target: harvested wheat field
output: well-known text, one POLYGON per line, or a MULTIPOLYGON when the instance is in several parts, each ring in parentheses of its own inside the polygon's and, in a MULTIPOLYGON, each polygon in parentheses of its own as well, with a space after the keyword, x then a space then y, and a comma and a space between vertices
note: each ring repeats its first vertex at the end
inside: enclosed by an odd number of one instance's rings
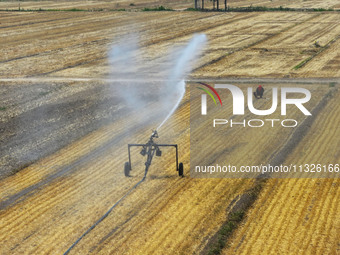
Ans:
MULTIPOLYGON (((255 178, 190 178, 190 161, 193 156, 248 165, 265 163, 300 164, 311 163, 340 164, 339 93, 339 12, 260 12, 122 11, 109 11, 121 8, 135 9, 162 5, 177 9, 192 7, 192 2, 176 1, 168 5, 161 1, 112 2, 106 1, 22 1, 21 9, 92 9, 87 11, 0 12, 0 21, 0 215, 0 254, 144 254, 300 254, 340 254, 339 178, 305 178, 260 180, 255 178), (260 83, 266 88, 266 99, 253 102, 258 109, 271 108, 272 87, 301 87, 309 90, 313 96, 305 106, 314 114, 305 117, 297 107, 289 107, 289 118, 297 119, 302 129, 264 126, 260 129, 244 128, 222 129, 216 133, 206 132, 211 122, 199 119, 201 92, 197 81, 211 84, 232 83, 246 93, 248 87, 256 88, 260 83), (196 57, 191 73, 185 77, 183 96, 173 114, 168 115, 174 104, 164 104, 169 92, 164 86, 178 49, 186 47, 195 34, 206 34, 204 52, 196 57), (145 143, 157 127, 159 137, 155 142, 177 144, 179 159, 184 165, 184 177, 178 177, 173 148, 162 148, 162 157, 155 157, 144 180, 145 157, 141 157, 139 148, 133 148, 131 177, 124 176, 124 164, 128 159, 128 143, 145 143), (127 62, 128 70, 112 70, 111 49, 116 43, 130 48, 137 62, 127 62), (219 235, 234 214, 242 212, 242 221, 228 234, 219 235), (246 193, 251 195, 246 207, 240 204, 246 193)), ((338 8, 336 1, 289 1, 288 8, 338 8)), ((222 94, 224 105, 221 116, 233 116, 232 95, 222 94)), ((231 6, 265 5, 280 6, 283 1, 247 2, 234 1, 231 6)), ((17 8, 18 2, 1 1, 0 9, 17 8)), ((209 104, 210 114, 220 110, 209 104)), ((270 117, 282 118, 279 110, 270 117)), ((243 118, 256 118, 247 111, 243 118)))
MULTIPOLYGON (((271 179, 264 187, 258 200, 248 213, 245 221, 233 237, 228 248, 224 250, 223 254, 296 254, 303 252, 310 254, 340 254, 340 235, 339 200, 339 179, 271 179)), ((305 164, 305 162, 318 162, 322 164, 328 162, 339 162, 340 158, 339 147, 340 132, 339 128, 339 114, 340 108, 337 97, 339 92, 329 103, 328 108, 321 112, 315 124, 309 132, 313 134, 304 138, 300 145, 295 148, 285 162, 295 162, 299 164, 305 164), (310 151, 306 148, 316 148, 310 151)))

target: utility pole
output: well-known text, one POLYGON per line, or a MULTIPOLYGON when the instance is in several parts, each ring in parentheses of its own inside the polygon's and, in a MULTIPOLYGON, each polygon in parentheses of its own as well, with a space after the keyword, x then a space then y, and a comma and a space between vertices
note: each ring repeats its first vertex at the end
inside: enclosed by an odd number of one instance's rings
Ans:
POLYGON ((202 0, 202 7, 201 7, 203 11, 204 9, 204 0, 202 0))
POLYGON ((217 9, 219 12, 219 0, 217 0, 217 9))

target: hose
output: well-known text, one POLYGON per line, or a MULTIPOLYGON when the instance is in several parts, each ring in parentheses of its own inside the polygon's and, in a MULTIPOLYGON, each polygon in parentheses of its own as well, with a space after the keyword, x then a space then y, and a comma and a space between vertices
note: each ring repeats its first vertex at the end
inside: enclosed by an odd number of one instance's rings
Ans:
POLYGON ((81 235, 69 248, 64 254, 65 255, 67 255, 81 240, 84 237, 91 231, 101 222, 105 219, 118 204, 123 200, 135 189, 145 180, 147 171, 146 170, 145 174, 141 180, 137 183, 126 193, 106 212, 103 216, 88 229, 87 228, 86 232, 81 235))

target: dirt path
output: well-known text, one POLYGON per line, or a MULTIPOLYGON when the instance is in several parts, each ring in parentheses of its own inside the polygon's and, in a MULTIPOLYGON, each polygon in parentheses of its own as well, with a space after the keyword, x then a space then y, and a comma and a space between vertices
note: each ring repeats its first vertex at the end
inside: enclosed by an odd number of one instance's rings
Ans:
MULTIPOLYGON (((213 77, 199 78, 189 78, 185 81, 190 83, 195 82, 227 83, 278 83, 282 84, 287 83, 294 84, 328 84, 333 82, 340 83, 340 77, 324 78, 323 77, 317 78, 264 78, 260 77, 248 78, 233 77, 227 78, 217 78, 213 77)), ((120 80, 107 78, 75 77, 57 77, 50 76, 46 77, 36 77, 14 78, 0 78, 0 82, 73 82, 93 82, 128 81, 134 81, 128 79, 120 80)), ((163 80, 151 79, 146 81, 153 82, 161 81, 163 80)))

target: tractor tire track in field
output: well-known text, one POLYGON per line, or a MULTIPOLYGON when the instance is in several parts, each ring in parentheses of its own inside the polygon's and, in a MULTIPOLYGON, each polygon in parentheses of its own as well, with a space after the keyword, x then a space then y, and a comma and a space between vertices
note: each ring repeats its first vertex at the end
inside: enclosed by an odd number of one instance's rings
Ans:
MULTIPOLYGON (((220 228, 210 239, 200 254, 203 255, 207 254, 211 251, 215 251, 215 254, 220 254, 222 250, 227 243, 229 239, 228 239, 242 221, 243 218, 247 212, 257 199, 266 182, 271 178, 270 174, 260 174, 256 177, 256 181, 254 182, 254 186, 242 194, 237 196, 227 207, 227 220, 220 228)), ((291 135, 290 137, 272 157, 269 161, 269 164, 273 166, 278 166, 283 163, 294 149, 308 132, 320 112, 325 108, 327 104, 338 90, 337 88, 331 88, 329 92, 325 94, 318 104, 311 111, 312 116, 307 117, 291 135)))
POLYGON ((328 49, 340 38, 340 34, 338 35, 330 41, 324 46, 314 54, 306 59, 304 60, 299 64, 292 69, 294 69, 296 70, 304 67, 308 63, 323 52, 328 49))
POLYGON ((287 141, 287 143, 283 145, 283 147, 276 152, 278 153, 275 153, 270 161, 271 166, 272 165, 279 165, 283 163, 288 156, 303 138, 308 132, 315 120, 318 115, 325 107, 329 101, 334 95, 337 91, 337 89, 335 88, 331 88, 329 92, 325 94, 325 95, 322 99, 318 104, 311 112, 312 116, 306 118, 295 131, 287 141))
MULTIPOLYGON (((100 40, 95 40, 87 41, 83 43, 80 43, 72 45, 66 47, 51 49, 53 50, 48 50, 41 52, 27 55, 23 56, 20 56, 13 58, 0 61, 0 64, 23 59, 38 56, 42 56, 52 54, 67 49, 72 49, 81 47, 94 44, 99 45, 106 45, 111 41, 108 39, 98 39, 100 40)), ((86 62, 82 62, 83 64, 87 64, 95 61, 99 59, 95 59, 86 62)), ((76 64, 71 67, 75 67, 77 66, 76 64)), ((58 70, 54 71, 57 72, 58 70)), ((100 58, 103 59, 105 58, 100 58)), ((49 73, 44 73, 47 74, 49 73)))
MULTIPOLYGON (((130 215, 125 221, 111 229, 106 235, 99 240, 97 244, 94 245, 89 249, 90 253, 100 253, 103 247, 104 249, 106 242, 110 241, 110 237, 111 239, 114 234, 119 234, 123 229, 122 227, 126 224, 131 221, 131 220, 136 222, 133 223, 135 230, 141 229, 140 228, 145 224, 152 220, 152 216, 142 224, 138 222, 139 221, 134 218, 138 213, 138 211, 134 211, 132 208, 131 211, 129 211, 128 215, 130 215)), ((181 184, 175 187, 173 187, 176 191, 172 193, 172 194, 167 200, 163 201, 162 200, 162 204, 158 209, 157 207, 157 211, 153 211, 153 215, 156 215, 162 212, 163 209, 168 205, 168 201, 172 199, 175 199, 182 190, 183 189, 189 184, 188 180, 183 183, 181 181, 186 179, 179 179, 181 183, 181 184)), ((155 200, 155 202, 161 199, 168 190, 163 190, 159 192, 158 193, 158 194, 152 198, 152 204, 155 200)), ((116 252, 118 251, 113 251, 116 252)))
MULTIPOLYGON (((190 35, 194 33, 204 33, 204 31, 230 24, 256 16, 256 14, 245 16, 244 16, 230 20, 227 21, 217 22, 211 25, 207 25, 203 27, 202 26, 196 29, 186 31, 182 33, 168 36, 164 38, 152 41, 144 44, 140 46, 141 49, 146 48, 150 46, 155 45, 183 37, 190 35)), ((106 56, 102 57, 100 57, 94 58, 90 60, 84 61, 80 61, 77 63, 71 64, 67 66, 47 72, 36 74, 38 76, 43 76, 48 75, 65 70, 72 68, 78 67, 84 65, 101 61, 106 59, 108 57, 106 56)), ((207 18, 211 18, 210 15, 209 17, 205 17, 207 18)), ((196 18, 195 21, 197 20, 196 18)))
POLYGON ((243 47, 238 48, 229 53, 225 55, 220 56, 196 68, 192 71, 193 73, 199 70, 200 69, 215 63, 219 62, 219 61, 228 57, 233 54, 241 51, 255 46, 266 41, 274 38, 284 32, 288 31, 293 28, 304 23, 316 18, 322 14, 316 14, 307 19, 296 23, 276 33, 259 40, 252 43, 243 47))
MULTIPOLYGON (((105 214, 98 220, 88 229, 85 232, 85 233, 80 236, 69 248, 64 254, 65 255, 69 254, 69 253, 84 237, 88 234, 99 224, 107 217, 118 204, 122 201, 145 180, 146 176, 146 174, 145 174, 142 179, 138 182, 121 197, 105 214)), ((124 222, 126 223, 134 216, 130 216, 131 217, 124 222)))
MULTIPOLYGON (((210 24, 209 24, 192 29, 192 28, 188 29, 183 32, 177 33, 173 35, 166 36, 156 40, 152 39, 150 42, 142 43, 141 48, 147 48, 153 45, 155 45, 183 37, 185 37, 194 33, 203 33, 209 30, 231 24, 257 16, 255 13, 250 15, 238 15, 241 17, 231 19, 226 21, 224 20, 210 24)), ((68 65, 58 69, 52 70, 48 72, 43 72, 36 75, 41 76, 48 75, 65 70, 72 68, 78 67, 84 65, 99 62, 105 60, 107 57, 97 57, 90 60, 84 61, 77 61, 76 63, 68 65)), ((319 15, 314 15, 310 18, 306 20, 297 23, 280 31, 279 32, 264 38, 249 45, 240 48, 227 55, 229 55, 238 52, 272 38, 285 31, 290 29, 295 26, 314 18, 319 15)), ((227 56, 223 55, 218 58, 207 63, 193 70, 194 71, 199 69, 207 65, 209 65, 218 61, 227 56)), ((202 19, 209 19, 213 17, 209 16, 207 17, 202 17, 198 19, 192 19, 195 21, 202 19)), ((140 32, 149 31, 147 30, 141 29, 140 32)), ((181 22, 185 24, 189 21, 181 22)), ((224 14, 219 14, 220 16, 224 14)))
MULTIPOLYGON (((105 246, 105 245, 113 235, 123 231, 123 228, 120 228, 123 226, 131 220, 135 221, 134 225, 136 231, 140 230, 144 225, 149 223, 154 218, 151 216, 144 222, 143 223, 139 223, 133 216, 137 215, 137 212, 133 212, 133 210, 132 209, 130 214, 133 215, 130 217, 125 221, 121 224, 115 227, 107 234, 102 238, 100 239, 96 245, 90 248, 90 252, 94 252, 99 253, 105 246)), ((189 184, 188 180, 184 181, 184 183, 181 181, 185 179, 178 179, 181 180, 179 185, 171 187, 171 188, 175 190, 167 200, 161 202, 162 204, 158 207, 156 211, 153 211, 153 215, 161 214, 164 208, 168 205, 168 201, 171 201, 172 199, 176 199, 182 190, 186 188, 189 184)), ((160 200, 168 191, 169 190, 164 190, 159 192, 158 193, 158 194, 151 199, 156 202, 160 200)), ((119 251, 113 251, 117 253, 119 251)), ((176 184, 179 183, 178 181, 176 184)))
POLYGON ((56 21, 61 21, 61 20, 63 21, 71 19, 74 19, 74 17, 66 17, 68 18, 64 18, 52 19, 39 21, 23 23, 13 25, 1 26, 0 25, 0 29, 9 28, 18 27, 29 26, 38 24, 42 24, 42 23, 44 24, 56 21))
MULTIPOLYGON (((66 47, 46 50, 38 53, 26 55, 0 61, 0 63, 5 63, 13 61, 27 58, 46 54, 50 54, 62 50, 77 48, 85 45, 99 42, 103 45, 108 45, 111 40, 107 38, 103 38, 105 39, 94 40, 83 43, 74 44, 66 47)), ((57 33, 55 32, 51 35, 45 35, 42 39, 50 39, 55 37, 56 35, 61 38, 71 34, 77 34, 71 32, 77 32, 80 28, 81 24, 76 23, 75 25, 69 27, 65 30, 63 30, 57 33)), ((79 65, 84 65, 92 62, 106 59, 106 57, 101 57, 66 67, 59 70, 52 71, 39 74, 42 75, 59 71, 69 68, 75 67, 79 65)), ((113 18, 106 20, 107 24, 104 23, 104 27, 100 29, 104 29, 115 20, 115 26, 119 26, 127 22, 116 17, 113 18)), ((176 39, 177 35, 169 37, 160 39, 156 41, 153 41, 142 46, 142 47, 146 47, 166 41, 176 39)), ((101 24, 105 21, 102 21, 92 22, 90 28, 87 24, 85 33, 94 31, 93 27, 94 28, 100 27, 97 23, 101 24)), ((209 19, 215 16, 205 16, 198 19, 193 17, 191 21, 195 21, 203 19, 209 19)), ((167 20, 163 20, 157 24, 156 32, 161 27, 162 24, 168 22, 167 20)), ((146 27, 139 30, 139 33, 147 32, 149 29, 146 27)), ((179 25, 188 23, 188 18, 183 21, 176 23, 179 25)), ((209 29, 217 25, 222 22, 218 23, 210 26, 209 29)), ((192 32, 190 31, 182 36, 188 35, 192 32)), ((45 21, 40 22, 44 24, 49 20, 45 21)), ((196 32, 199 32, 199 29, 196 29, 196 32)), ((29 36, 27 40, 31 39, 29 36)), ((70 17, 66 19, 71 19, 70 17)), ((56 19, 57 22, 59 19, 56 19)), ((234 20, 231 20, 232 23, 234 20)), ((123 34, 119 35, 122 36, 123 34)))

